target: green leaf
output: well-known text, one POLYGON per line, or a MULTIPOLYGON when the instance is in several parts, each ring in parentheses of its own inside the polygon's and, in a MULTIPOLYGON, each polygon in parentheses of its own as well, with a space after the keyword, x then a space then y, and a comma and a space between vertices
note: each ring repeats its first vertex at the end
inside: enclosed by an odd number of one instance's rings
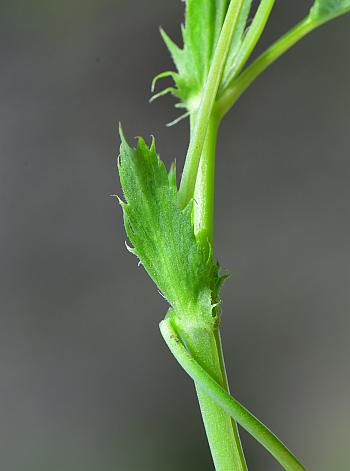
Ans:
POLYGON ((310 12, 310 18, 323 22, 350 11, 350 0, 316 0, 310 12))
MULTIPOLYGON (((158 75, 153 82, 153 88, 157 80, 166 76, 171 76, 175 82, 176 88, 169 87, 168 91, 180 99, 185 107, 191 112, 195 111, 199 105, 202 91, 206 81, 212 59, 226 15, 230 0, 186 0, 186 16, 185 25, 182 29, 183 47, 181 48, 161 29, 161 33, 164 41, 172 57, 178 72, 166 72, 158 75)), ((252 0, 245 0, 243 4, 233 37, 232 44, 223 76, 227 79, 243 39, 252 0)))
POLYGON ((176 175, 174 165, 168 174, 164 164, 157 155, 154 142, 148 147, 142 138, 138 139, 136 148, 131 148, 121 132, 122 141, 118 163, 120 179, 126 202, 120 202, 123 209, 126 232, 133 247, 128 249, 136 255, 163 295, 168 301, 178 315, 204 315, 213 323, 212 306, 218 299, 217 292, 221 283, 221 278, 218 272, 218 266, 213 264, 211 247, 207 240, 196 238, 192 218, 192 202, 182 210, 178 207, 177 199, 176 175))

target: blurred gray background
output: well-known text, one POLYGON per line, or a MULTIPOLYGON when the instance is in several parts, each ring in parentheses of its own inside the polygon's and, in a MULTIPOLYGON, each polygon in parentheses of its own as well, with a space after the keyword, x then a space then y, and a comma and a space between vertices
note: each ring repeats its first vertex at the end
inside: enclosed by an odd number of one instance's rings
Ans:
MULTIPOLYGON (((125 248, 121 212, 111 194, 119 191, 115 167, 118 150, 117 122, 121 120, 129 137, 155 133, 161 157, 169 164, 175 157, 181 165, 189 136, 185 122, 169 130, 163 125, 178 115, 169 97, 149 106, 151 77, 173 66, 158 33, 159 24, 177 39, 185 5, 178 0, 159 1, 83 0, 68 1, 2 0, 0 12, 0 151, 0 254, 1 311, 0 324, 0 470, 5 471, 182 471, 213 470, 191 382, 172 359, 158 332, 158 323, 168 308, 155 287, 125 248)), ((349 381, 350 184, 349 133, 350 111, 350 17, 345 17, 316 31, 266 72, 244 96, 222 124, 217 160, 216 231, 217 256, 232 276, 224 288, 223 338, 229 376, 235 395, 286 441, 312 471, 344 471, 350 468, 348 452, 350 438, 349 381)), ((269 44, 307 12, 309 0, 278 1, 261 46, 269 44)), ((244 432, 242 436, 251 471, 276 471, 281 468, 244 432)))

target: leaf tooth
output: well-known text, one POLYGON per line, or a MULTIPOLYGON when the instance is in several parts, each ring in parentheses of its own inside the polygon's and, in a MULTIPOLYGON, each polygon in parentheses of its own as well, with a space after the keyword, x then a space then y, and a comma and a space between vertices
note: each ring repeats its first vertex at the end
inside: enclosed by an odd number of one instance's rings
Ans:
POLYGON ((178 70, 181 68, 182 57, 183 51, 170 37, 161 27, 160 29, 160 33, 164 42, 168 49, 178 70))
POLYGON ((186 112, 178 117, 172 121, 166 124, 167 127, 171 127, 177 124, 183 120, 190 116, 191 112, 189 111, 186 112))
POLYGON ((172 186, 177 186, 176 175, 176 160, 172 162, 168 173, 169 185, 172 186))
POLYGON ((175 81, 174 76, 178 75, 173 71, 166 71, 161 73, 160 73, 153 78, 151 86, 151 92, 153 93, 155 90, 156 85, 160 79, 170 77, 174 79, 175 81))
POLYGON ((119 134, 121 141, 122 145, 124 145, 127 149, 129 146, 125 136, 124 130, 123 130, 121 122, 119 122, 119 134))
POLYGON ((136 249, 128 245, 127 241, 124 241, 124 243, 126 247, 126 248, 128 251, 129 252, 136 256, 137 256, 137 254, 136 249))
POLYGON ((118 194, 112 194, 108 196, 114 198, 116 198, 117 199, 119 204, 123 207, 128 203, 124 202, 118 194))
POLYGON ((174 94, 176 90, 175 89, 174 87, 168 87, 154 95, 149 99, 149 103, 151 103, 158 99, 159 98, 169 93, 174 94))
POLYGON ((154 135, 151 135, 151 142, 150 149, 149 149, 151 154, 154 154, 155 157, 158 157, 157 154, 156 148, 155 137, 154 135))

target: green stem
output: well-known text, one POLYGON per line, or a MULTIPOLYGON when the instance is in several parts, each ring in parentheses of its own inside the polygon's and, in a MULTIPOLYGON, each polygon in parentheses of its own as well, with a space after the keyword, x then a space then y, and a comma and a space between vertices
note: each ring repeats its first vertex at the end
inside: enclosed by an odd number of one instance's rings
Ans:
POLYGON ((218 127, 219 123, 215 116, 211 116, 208 127, 198 171, 195 188, 194 197, 194 225, 196 235, 203 234, 213 246, 214 211, 214 196, 215 174, 215 164, 217 137, 218 127))
MULTIPOLYGON (((196 391, 203 421, 216 471, 247 471, 247 469, 236 424, 232 420, 229 414, 221 408, 198 382, 195 382, 196 391)), ((176 336, 181 337, 191 355, 200 364, 204 367, 221 387, 226 389, 227 385, 227 380, 222 370, 223 365, 220 358, 215 332, 202 321, 185 319, 183 320, 176 318, 173 322, 173 333, 176 328, 176 336)))
POLYGON ((190 141, 179 190, 179 202, 181 207, 185 206, 193 196, 200 159, 207 131, 208 125, 212 112, 226 60, 231 44, 232 37, 236 27, 241 9, 243 4, 243 0, 231 0, 214 54, 207 80, 204 90, 197 116, 193 134, 190 141))
MULTIPOLYGON (((205 138, 196 179, 194 194, 194 222, 196 235, 203 234, 213 246, 214 198, 215 170, 215 163, 217 136, 220 120, 213 111, 208 120, 207 134, 205 138)), ((262 0, 251 25, 241 47, 236 62, 237 74, 243 66, 250 55, 262 33, 272 10, 275 0, 262 0)), ((191 132, 191 137, 195 139, 196 133, 195 125, 197 121, 197 113, 192 113, 190 118, 191 132)))
POLYGON ((270 65, 311 31, 321 24, 307 17, 303 20, 278 40, 260 56, 240 75, 232 82, 232 84, 217 102, 215 108, 220 116, 223 117, 244 92, 261 73, 267 69, 269 65, 270 65))
MULTIPOLYGON (((271 12, 276 0, 261 0, 259 6, 252 22, 244 38, 233 67, 233 73, 235 77, 240 73, 250 56, 262 34, 265 28, 267 22, 270 16, 271 12)), ((229 86, 229 83, 224 83, 223 87, 229 86)))
MULTIPOLYGON (((230 391, 224 357, 221 336, 219 328, 217 328, 214 333, 216 342, 216 346, 219 360, 223 381, 223 387, 229 395, 230 391)), ((231 416, 232 427, 235 440, 237 447, 237 452, 240 456, 241 463, 247 468, 247 467, 243 450, 239 433, 237 425, 236 420, 231 416)))
MULTIPOLYGON (((194 224, 197 237, 203 236, 213 245, 214 205, 215 163, 217 135, 219 122, 213 114, 210 119, 197 176, 194 198, 194 224)), ((237 463, 233 469, 242 470, 247 470, 245 459, 236 422, 232 419, 228 420, 208 396, 197 386, 197 393, 212 455, 218 469, 227 469, 222 467, 216 456, 221 456, 227 460, 237 463), (224 454, 221 449, 223 440, 226 445, 224 454), (220 431, 218 435, 214 431, 218 430, 220 424, 220 431)), ((229 389, 224 360, 220 335, 218 328, 213 332, 201 329, 200 341, 196 343, 196 353, 201 355, 207 362, 209 357, 215 359, 213 370, 219 375, 221 383, 228 393, 229 389), (211 342, 203 342, 203 338, 210 338, 211 342), (209 344, 211 348, 204 349, 209 344)), ((191 116, 191 134, 193 131, 193 124, 196 116, 191 116)), ((189 334, 188 327, 185 333, 189 334)))
MULTIPOLYGON (((235 399, 227 393, 222 384, 210 370, 206 361, 202 366, 196 359, 191 351, 191 346, 186 345, 185 347, 170 317, 166 317, 160 324, 160 328, 162 335, 170 350, 182 367, 195 382, 197 390, 202 391, 208 396, 224 411, 231 416, 274 456, 277 461, 281 464, 286 471, 306 471, 303 466, 288 449, 270 430, 235 399)), ((217 469, 228 471, 235 471, 237 468, 227 467, 217 469)), ((224 445, 221 437, 221 446, 224 452, 224 445)), ((222 431, 218 433, 221 436, 222 431)))
MULTIPOLYGON (((213 247, 214 205, 215 163, 217 137, 219 121, 213 113, 210 119, 197 176, 194 197, 194 223, 196 236, 206 238, 213 247)), ((200 388, 196 387, 199 402, 213 458, 217 469, 226 469, 218 460, 217 456, 221 457, 229 462, 236 463, 235 468, 227 468, 247 471, 245 459, 236 422, 231 418, 228 422, 227 417, 222 415, 222 411, 218 411, 217 405, 200 388), (221 449, 223 442, 226 443, 224 454, 221 449), (220 433, 215 433, 220 425, 220 433)), ((202 334, 199 342, 195 342, 197 356, 199 345, 202 358, 216 358, 214 372, 220 372, 220 382, 228 393, 229 389, 225 366, 219 329, 204 333, 202 328, 202 334), (209 350, 203 349, 209 342, 203 342, 203 337, 209 338, 211 339, 209 350)), ((191 116, 190 124, 192 133, 196 116, 191 116)))

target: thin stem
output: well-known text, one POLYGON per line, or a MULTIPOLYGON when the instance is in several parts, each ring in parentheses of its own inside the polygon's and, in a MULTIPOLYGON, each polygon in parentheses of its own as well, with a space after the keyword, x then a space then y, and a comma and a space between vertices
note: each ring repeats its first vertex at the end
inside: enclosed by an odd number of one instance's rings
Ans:
POLYGON ((278 462, 283 466, 286 471, 306 471, 303 466, 280 440, 261 422, 242 405, 238 401, 228 394, 225 390, 196 360, 186 348, 177 334, 170 318, 166 318, 160 324, 160 328, 162 335, 170 350, 182 367, 194 381, 198 387, 202 389, 219 406, 230 415, 273 455, 278 462))
MULTIPOLYGON (((201 233, 213 244, 214 214, 214 195, 215 173, 215 163, 217 136, 219 124, 219 119, 213 112, 209 120, 207 132, 203 148, 197 175, 194 194, 195 207, 194 208, 194 219, 195 231, 197 235, 201 233)), ((247 60, 259 39, 264 29, 274 4, 276 0, 262 0, 251 25, 240 49, 235 65, 237 68, 237 75, 247 60)), ((191 120, 191 135, 193 134, 196 115, 192 113, 191 120)))
MULTIPOLYGON (((219 328, 218 327, 214 333, 216 342, 218 355, 223 379, 223 384, 224 388, 229 395, 230 391, 226 368, 223 351, 221 336, 219 328)), ((235 439, 237 446, 238 452, 240 456, 241 461, 245 466, 247 470, 246 460, 244 455, 240 437, 236 421, 232 416, 231 418, 233 431, 235 439)))
MULTIPOLYGON (((229 414, 221 408, 199 384, 195 383, 198 400, 205 429, 216 471, 247 471, 246 465, 236 424, 232 420, 229 414)), ((217 383, 226 388, 227 380, 223 372, 216 338, 214 330, 202 321, 185 319, 174 318, 173 328, 177 336, 182 339, 191 355, 199 364, 204 366, 217 383)))
POLYGON ((303 20, 278 40, 260 56, 240 75, 234 80, 232 84, 218 101, 216 105, 217 112, 219 113, 220 117, 224 116, 238 99, 259 75, 264 71, 276 60, 306 35, 318 26, 319 24, 307 17, 303 20))
MULTIPOLYGON (((271 12, 276 0, 261 0, 259 6, 252 22, 244 38, 235 60, 232 73, 233 73, 235 78, 239 74, 249 58, 264 30, 267 22, 270 16, 271 12)), ((229 81, 223 84, 223 87, 229 86, 229 81)))
POLYGON ((194 223, 196 235, 203 234, 213 246, 214 211, 214 196, 215 174, 215 165, 216 149, 218 126, 218 121, 213 115, 209 121, 208 128, 198 171, 195 188, 194 197, 194 223))
MULTIPOLYGON (((201 158, 197 176, 194 198, 194 223, 196 235, 205 237, 213 245, 214 205, 215 163, 217 135, 219 123, 215 116, 211 116, 201 158)), ((218 407, 201 389, 196 387, 197 393, 208 438, 214 461, 218 461, 217 456, 218 454, 227 460, 236 460, 235 470, 247 471, 246 463, 238 430, 237 425, 234 419, 229 420, 218 411, 218 407), (219 435, 213 434, 213 430, 218 429, 219 422, 221 422, 219 435), (224 454, 221 450, 221 443, 226 443, 224 454), (214 426, 209 421, 207 417, 214 421, 214 426)), ((217 360, 216 369, 220 370, 221 383, 228 393, 229 389, 219 330, 215 328, 215 332, 202 333, 200 344, 200 350, 204 347, 203 337, 210 338, 215 341, 210 343, 210 348, 203 352, 207 362, 210 356, 217 360)), ((190 121, 190 130, 192 135, 196 115, 192 115, 190 121)))
POLYGON ((223 71, 227 57, 231 44, 232 37, 235 30, 241 9, 243 4, 243 0, 231 0, 224 23, 213 58, 199 109, 193 134, 191 138, 187 154, 179 191, 179 202, 181 207, 185 206, 193 196, 198 168, 210 117, 212 113, 218 89, 220 84, 223 71))

